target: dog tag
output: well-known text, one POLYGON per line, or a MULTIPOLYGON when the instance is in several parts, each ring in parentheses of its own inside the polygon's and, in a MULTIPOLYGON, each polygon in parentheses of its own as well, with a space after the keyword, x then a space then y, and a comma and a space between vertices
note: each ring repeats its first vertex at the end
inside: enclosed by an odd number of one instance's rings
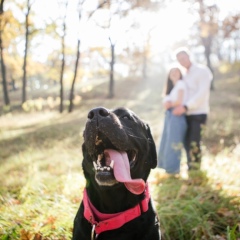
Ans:
POLYGON ((95 223, 92 227, 91 236, 91 240, 95 240, 95 223))

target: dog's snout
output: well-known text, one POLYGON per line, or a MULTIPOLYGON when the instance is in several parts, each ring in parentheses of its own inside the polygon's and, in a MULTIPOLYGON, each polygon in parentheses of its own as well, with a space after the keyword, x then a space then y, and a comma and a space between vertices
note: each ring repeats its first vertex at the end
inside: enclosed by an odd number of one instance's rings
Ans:
POLYGON ((99 108, 95 108, 91 110, 88 114, 88 119, 90 119, 90 120, 94 118, 95 117, 105 117, 109 116, 109 112, 108 109, 101 107, 97 107, 99 108))

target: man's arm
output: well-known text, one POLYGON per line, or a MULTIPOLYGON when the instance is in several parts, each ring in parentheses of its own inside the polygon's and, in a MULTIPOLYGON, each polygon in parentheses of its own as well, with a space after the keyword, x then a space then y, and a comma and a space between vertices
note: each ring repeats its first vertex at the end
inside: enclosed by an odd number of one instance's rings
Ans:
POLYGON ((207 95, 209 95, 212 78, 212 74, 209 69, 203 69, 200 76, 201 78, 198 86, 198 90, 194 95, 186 104, 186 105, 189 110, 198 108, 202 103, 207 95))
POLYGON ((201 73, 201 77, 202 81, 200 83, 198 87, 198 91, 196 93, 184 106, 182 105, 178 107, 175 108, 173 112, 174 115, 181 115, 189 110, 195 109, 199 107, 206 96, 206 93, 208 96, 210 89, 210 87, 212 79, 212 74, 209 69, 203 69, 201 73))

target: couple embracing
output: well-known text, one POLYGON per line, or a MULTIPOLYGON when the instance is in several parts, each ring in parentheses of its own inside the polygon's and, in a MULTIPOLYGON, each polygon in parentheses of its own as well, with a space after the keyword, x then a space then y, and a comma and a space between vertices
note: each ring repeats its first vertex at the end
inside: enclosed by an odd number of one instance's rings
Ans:
POLYGON ((182 49, 176 52, 176 57, 178 61, 186 70, 186 73, 183 77, 180 68, 176 67, 171 69, 168 76, 165 95, 163 102, 166 110, 163 130, 158 157, 158 167, 165 169, 168 174, 178 174, 180 171, 181 151, 183 147, 186 151, 187 161, 189 170, 194 169, 199 169, 201 161, 201 138, 203 126, 206 124, 207 117, 209 110, 209 99, 212 76, 211 71, 205 66, 191 62, 188 50, 182 49))

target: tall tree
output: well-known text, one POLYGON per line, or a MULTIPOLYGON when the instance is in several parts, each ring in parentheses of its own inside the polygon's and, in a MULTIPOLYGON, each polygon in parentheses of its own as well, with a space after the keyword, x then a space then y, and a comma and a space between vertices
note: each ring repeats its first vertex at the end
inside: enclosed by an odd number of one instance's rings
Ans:
MULTIPOLYGON (((76 58, 74 71, 74 75, 72 81, 71 88, 70 92, 69 101, 70 102, 68 111, 71 112, 72 112, 74 104, 73 103, 74 95, 74 91, 76 79, 77 78, 78 68, 80 57, 80 45, 81 41, 80 36, 78 36, 77 45, 76 54, 76 58)), ((86 0, 79 0, 78 5, 78 18, 79 22, 81 21, 82 13, 83 10, 82 7, 85 1, 86 0)), ((104 5, 107 1, 105 0, 101 2, 100 2, 96 9, 94 10, 89 14, 88 19, 90 19, 93 14, 104 5)))
MULTIPOLYGON (((69 100, 69 107, 68 111, 72 113, 73 107, 74 91, 76 79, 77 78, 78 68, 80 56, 80 45, 81 41, 80 40, 80 36, 78 36, 76 52, 76 58, 74 70, 74 75, 72 81, 70 93, 69 100)), ((78 5, 78 14, 79 12, 78 19, 80 23, 82 11, 82 4, 83 4, 85 0, 81 1, 82 0, 79 0, 78 5)))
POLYGON ((64 101, 64 84, 63 82, 64 78, 65 60, 65 50, 66 46, 65 46, 66 28, 66 18, 67 14, 68 0, 61 2, 58 3, 63 6, 62 26, 61 39, 61 62, 60 79, 60 106, 59 110, 61 114, 62 113, 64 109, 63 103, 64 101))
MULTIPOLYGON (((211 57, 213 41, 218 31, 218 7, 215 5, 211 5, 209 6, 205 4, 203 0, 198 0, 199 4, 200 27, 200 29, 201 33, 200 34, 203 46, 204 46, 204 52, 207 63, 207 65, 212 72, 214 74, 213 70, 210 55, 211 57)), ((214 79, 211 84, 211 90, 215 89, 214 88, 214 79)))
MULTIPOLYGON (((131 0, 120 0, 122 1, 114 0, 108 0, 103 10, 106 17, 101 19, 95 19, 95 23, 99 26, 105 29, 108 34, 108 37, 110 45, 110 50, 109 73, 109 90, 108 97, 113 99, 114 95, 114 85, 115 81, 114 76, 114 69, 116 57, 115 52, 116 45, 119 37, 123 37, 119 33, 119 27, 121 22, 124 18, 128 16, 131 11, 138 8, 143 9, 149 11, 155 11, 164 4, 165 0, 160 0, 156 1, 146 0, 139 1, 131 0)), ((129 24, 124 30, 126 33, 131 27, 133 22, 129 22, 129 24)), ((145 63, 144 62, 146 68, 146 61, 145 63)))
POLYGON ((22 87, 22 103, 24 103, 25 102, 27 98, 26 94, 27 80, 27 66, 28 52, 29 44, 30 26, 30 13, 33 2, 30 1, 32 0, 27 0, 27 4, 25 14, 25 48, 24 53, 23 70, 22 87))
POLYGON ((230 42, 228 51, 227 52, 227 57, 230 61, 231 62, 232 60, 236 62, 236 61, 240 60, 240 27, 239 29, 240 23, 240 15, 235 13, 232 13, 227 16, 226 17, 222 23, 221 30, 222 28, 223 36, 224 40, 230 42))
POLYGON ((95 20, 96 25, 100 26, 108 32, 108 38, 110 45, 110 51, 109 72, 109 90, 108 97, 113 99, 114 95, 114 75, 115 55, 115 48, 117 40, 116 34, 117 30, 117 25, 116 27, 115 22, 119 22, 120 18, 126 15, 130 8, 132 8, 130 2, 127 8, 125 8, 124 3, 126 2, 122 1, 119 2, 114 0, 108 0, 105 9, 102 10, 106 12, 104 12, 107 17, 104 21, 103 21, 96 19, 95 20))
POLYGON ((3 85, 4 101, 5 105, 10 105, 10 101, 8 93, 7 83, 6 74, 6 69, 4 57, 3 37, 3 33, 4 25, 5 25, 3 17, 4 13, 4 0, 1 0, 0 5, 0 50, 1 66, 2 84, 3 85))
POLYGON ((208 67, 212 70, 212 66, 210 57, 213 39, 216 34, 218 30, 218 23, 217 25, 218 19, 218 9, 216 5, 207 6, 204 2, 203 0, 198 0, 199 4, 200 27, 200 34, 203 46, 204 46, 205 51, 205 55, 207 62, 208 67))
MULTIPOLYGON (((194 26, 198 28, 196 39, 197 38, 201 41, 197 43, 200 44, 204 47, 204 53, 207 64, 207 65, 213 73, 212 63, 211 62, 211 57, 213 45, 215 39, 218 33, 219 28, 218 21, 219 13, 219 9, 217 5, 215 4, 209 4, 209 2, 205 0, 183 0, 185 1, 189 1, 192 6, 189 11, 193 11, 192 14, 197 14, 198 18, 194 26)), ((211 88, 213 91, 214 87, 214 81, 212 81, 211 88)))
POLYGON ((112 40, 110 36, 109 39, 111 50, 111 59, 109 63, 110 65, 110 70, 109 87, 109 98, 113 98, 114 96, 114 72, 115 56, 115 44, 112 40))

